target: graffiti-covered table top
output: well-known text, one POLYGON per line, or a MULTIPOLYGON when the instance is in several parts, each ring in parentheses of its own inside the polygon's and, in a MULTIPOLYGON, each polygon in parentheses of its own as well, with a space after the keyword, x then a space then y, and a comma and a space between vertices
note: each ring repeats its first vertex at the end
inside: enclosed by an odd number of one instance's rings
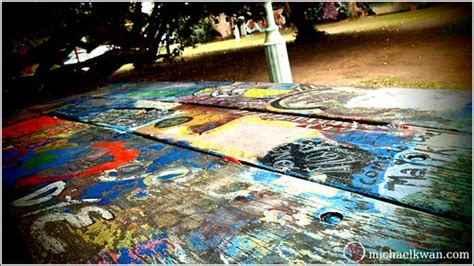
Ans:
POLYGON ((3 194, 35 263, 361 263, 460 262, 442 255, 448 252, 460 252, 464 259, 470 255, 472 228, 470 98, 466 100, 467 92, 402 89, 358 89, 289 84, 210 82, 113 84, 100 90, 27 109, 14 118, 6 119, 2 132, 3 194), (395 95, 422 95, 435 106, 425 102, 401 103, 395 95), (401 254, 428 251, 438 256, 384 256, 385 253, 401 254))
POLYGON ((284 84, 235 82, 167 83, 123 84, 115 84, 101 90, 94 92, 88 95, 108 98, 123 99, 171 101, 240 109, 285 113, 350 121, 358 121, 368 123, 402 125, 407 124, 465 132, 471 132, 472 110, 472 102, 471 91, 461 90, 432 89, 388 88, 374 88, 330 87, 325 86, 301 84, 284 84))

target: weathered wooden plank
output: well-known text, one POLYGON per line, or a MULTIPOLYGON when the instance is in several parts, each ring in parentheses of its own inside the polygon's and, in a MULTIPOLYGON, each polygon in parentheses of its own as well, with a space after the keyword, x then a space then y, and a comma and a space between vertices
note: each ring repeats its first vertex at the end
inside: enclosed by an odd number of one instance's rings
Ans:
POLYGON ((315 85, 295 84, 247 83, 240 82, 229 84, 212 83, 208 84, 195 83, 174 85, 169 83, 158 83, 142 85, 136 84, 137 89, 132 89, 133 85, 129 84, 128 90, 106 92, 95 95, 110 98, 128 98, 167 101, 175 101, 183 103, 201 104, 251 110, 270 111, 282 113, 291 113, 309 116, 321 116, 332 119, 354 120, 378 123, 407 124, 466 132, 471 132, 472 114, 472 108, 471 91, 430 89, 390 88, 369 89, 346 87, 331 87, 315 85))
POLYGON ((401 203, 435 213, 468 219, 472 216, 470 191, 472 184, 471 154, 472 148, 470 135, 415 127, 409 127, 402 129, 281 114, 253 112, 169 103, 146 101, 147 106, 153 106, 159 110, 143 108, 143 100, 131 100, 126 102, 122 99, 83 99, 76 105, 69 105, 52 113, 74 118, 81 121, 109 126, 116 129, 129 130, 161 140, 199 149, 224 156, 231 156, 243 161, 332 186, 401 203), (128 127, 124 127, 124 121, 129 121, 128 127), (128 113, 122 112, 131 107, 128 113), (121 106, 126 109, 115 110, 121 106))
POLYGON ((324 120, 312 121, 308 118, 187 106, 181 106, 169 117, 133 131, 163 140, 181 144, 235 158, 275 170, 302 177, 329 185, 410 205, 419 208, 456 217, 471 217, 471 137, 467 135, 417 128, 410 128, 401 130, 324 120))
MULTIPOLYGON (((3 179, 4 197, 20 220, 19 227, 25 235, 35 261, 39 263, 227 263, 284 263, 351 262, 349 258, 358 260, 357 251, 347 258, 344 254, 345 246, 352 240, 362 244, 367 252, 384 251, 466 251, 470 249, 471 225, 393 205, 334 188, 259 169, 227 162, 215 157, 159 143, 128 134, 123 134, 93 126, 41 116, 3 129, 3 179)), ((370 259, 366 255, 361 262, 453 262, 456 260, 416 259, 370 259)))
POLYGON ((444 90, 396 88, 386 88, 370 89, 346 87, 325 87, 310 85, 296 85, 292 90, 284 94, 271 94, 272 90, 260 90, 260 93, 249 93, 252 89, 247 90, 237 89, 240 94, 230 94, 225 97, 218 97, 219 91, 226 91, 230 88, 216 87, 212 89, 204 89, 191 96, 177 98, 177 102, 192 103, 247 109, 265 110, 283 113, 291 113, 314 116, 322 115, 327 118, 375 122, 379 123, 406 124, 453 130, 464 132, 471 132, 472 108, 471 91, 457 90, 444 90))
POLYGON ((172 100, 182 96, 192 95, 194 93, 208 87, 224 86, 232 84, 232 82, 185 82, 146 82, 134 83, 130 82, 115 84, 111 84, 103 88, 82 95, 92 97, 119 98, 127 98, 141 100, 154 100, 159 99, 163 101, 168 100, 172 100))

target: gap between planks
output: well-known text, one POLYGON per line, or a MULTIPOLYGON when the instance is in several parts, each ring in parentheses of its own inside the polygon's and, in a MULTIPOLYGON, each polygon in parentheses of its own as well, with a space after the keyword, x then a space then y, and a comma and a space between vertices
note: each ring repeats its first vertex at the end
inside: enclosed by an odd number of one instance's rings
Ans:
MULTIPOLYGON (((434 211, 428 210, 415 206, 393 200, 366 194, 356 191, 349 190, 349 189, 331 186, 330 184, 323 184, 319 182, 310 180, 302 176, 292 173, 287 173, 273 169, 264 167, 256 164, 245 161, 239 161, 240 163, 247 166, 281 174, 292 177, 305 180, 309 182, 313 182, 348 192, 387 203, 397 206, 425 213, 459 222, 468 223, 472 222, 470 217, 454 216, 456 217, 441 214, 434 211)), ((161 139, 157 139, 152 137, 145 134, 141 134, 136 132, 124 131, 119 131, 124 134, 128 134, 138 136, 142 138, 165 144, 190 150, 223 159, 227 156, 223 154, 216 153, 199 149, 188 145, 183 145, 176 142, 168 141, 161 139)), ((111 129, 111 128, 104 126, 95 124, 90 122, 86 122, 63 115, 56 115, 54 116, 68 121, 70 121, 90 125, 96 127, 102 128, 111 129)), ((223 109, 236 109, 223 107, 223 109)), ((112 129, 113 130, 117 131, 116 129, 112 129)))

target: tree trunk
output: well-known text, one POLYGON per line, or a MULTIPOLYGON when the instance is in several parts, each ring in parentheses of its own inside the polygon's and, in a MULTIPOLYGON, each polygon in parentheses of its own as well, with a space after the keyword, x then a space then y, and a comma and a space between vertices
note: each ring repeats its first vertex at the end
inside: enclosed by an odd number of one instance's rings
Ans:
POLYGON ((353 1, 349 1, 348 7, 349 11, 349 18, 354 19, 359 17, 359 8, 357 6, 356 2, 353 1))
POLYGON ((325 33, 315 30, 314 23, 306 19, 305 12, 308 6, 307 3, 296 3, 292 2, 290 5, 291 14, 289 14, 292 24, 296 27, 297 35, 295 41, 297 43, 313 43, 317 41, 325 38, 325 33))

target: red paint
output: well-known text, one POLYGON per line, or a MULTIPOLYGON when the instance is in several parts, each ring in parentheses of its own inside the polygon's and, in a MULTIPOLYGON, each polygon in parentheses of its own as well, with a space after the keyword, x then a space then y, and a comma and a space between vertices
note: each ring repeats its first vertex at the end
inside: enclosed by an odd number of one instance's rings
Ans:
POLYGON ((51 182, 62 180, 68 180, 74 177, 79 177, 92 175, 96 174, 119 167, 124 164, 136 159, 140 153, 140 151, 136 149, 124 149, 124 142, 119 142, 106 141, 104 142, 99 142, 92 145, 92 147, 103 149, 107 151, 106 155, 113 156, 113 160, 90 168, 80 172, 68 175, 52 176, 31 176, 23 178, 17 182, 17 186, 29 185, 33 185, 42 183, 51 182))
POLYGON ((135 149, 123 149, 124 143, 120 142, 115 142, 108 141, 104 142, 94 143, 92 146, 98 148, 107 150, 107 155, 114 157, 114 160, 91 168, 78 174, 78 176, 83 176, 96 174, 105 171, 109 170, 114 169, 128 162, 136 159, 140 153, 140 151, 135 149))
POLYGON ((58 181, 63 180, 68 180, 75 176, 73 175, 62 175, 60 176, 28 176, 21 179, 16 183, 16 186, 33 185, 58 181))
POLYGON ((223 159, 229 162, 240 164, 242 163, 237 159, 232 157, 226 156, 228 157, 224 157, 223 159))
POLYGON ((47 116, 41 116, 41 117, 28 120, 21 122, 11 126, 5 127, 2 130, 2 138, 14 137, 35 132, 52 126, 60 123, 64 123, 64 121, 59 119, 54 118, 47 116))
POLYGON ((309 126, 308 125, 307 123, 300 123, 302 124, 297 124, 297 127, 305 128, 309 126))
POLYGON ((407 129, 410 127, 407 125, 402 125, 401 128, 403 129, 407 129))

